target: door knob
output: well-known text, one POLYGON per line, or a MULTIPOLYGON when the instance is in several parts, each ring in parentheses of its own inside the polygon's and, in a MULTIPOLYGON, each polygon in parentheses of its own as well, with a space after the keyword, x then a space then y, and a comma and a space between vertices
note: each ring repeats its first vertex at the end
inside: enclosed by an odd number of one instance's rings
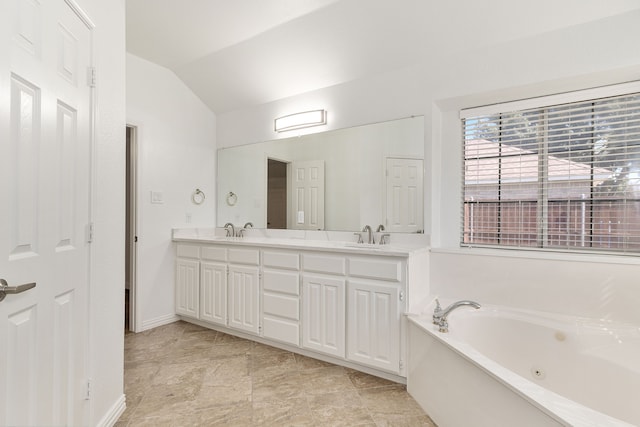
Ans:
POLYGON ((13 286, 8 286, 8 282, 4 279, 0 279, 0 301, 3 301, 7 294, 14 294, 21 293, 37 286, 35 282, 31 283, 24 284, 12 287, 13 286))

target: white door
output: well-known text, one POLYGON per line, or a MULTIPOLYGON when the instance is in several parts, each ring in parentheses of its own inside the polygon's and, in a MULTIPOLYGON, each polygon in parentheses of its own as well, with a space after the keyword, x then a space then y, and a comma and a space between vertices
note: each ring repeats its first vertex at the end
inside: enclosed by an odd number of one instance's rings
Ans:
POLYGON ((287 174, 291 177, 290 194, 291 194, 290 213, 288 217, 288 229, 324 230, 324 220, 325 180, 324 161, 305 161, 290 163, 291 171, 287 174))
POLYGON ((200 272, 201 284, 200 307, 200 319, 206 321, 222 325, 227 325, 227 263, 201 262, 200 272))
POLYGON ((228 314, 229 318, 227 326, 258 335, 259 331, 259 284, 258 280, 259 276, 259 272, 257 267, 229 266, 228 293, 229 302, 228 305, 228 314))
POLYGON ((414 233, 423 231, 423 202, 424 198, 423 179, 423 159, 387 158, 386 171, 386 231, 395 232, 409 232, 414 233))
POLYGON ((324 353, 340 357, 345 357, 345 283, 343 279, 312 275, 304 275, 303 280, 303 312, 302 316, 303 334, 303 347, 324 353))
POLYGON ((348 338, 347 359, 393 372, 399 374, 400 346, 400 320, 399 295, 400 289, 398 284, 371 283, 362 281, 350 281, 348 285, 348 338))
POLYGON ((87 78, 91 54, 89 21, 80 17, 64 0, 5 0, 0 3, 0 183, 0 278, 5 279, 10 287, 35 282, 36 287, 19 294, 9 294, 0 304, 0 425, 86 425, 88 418, 88 402, 84 399, 87 385, 89 248, 88 233, 90 219, 91 91, 87 78))

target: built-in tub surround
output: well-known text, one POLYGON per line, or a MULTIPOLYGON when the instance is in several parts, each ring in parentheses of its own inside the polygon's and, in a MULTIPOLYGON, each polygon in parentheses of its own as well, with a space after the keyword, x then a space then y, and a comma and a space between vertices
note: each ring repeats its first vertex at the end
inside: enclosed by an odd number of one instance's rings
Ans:
POLYGON ((459 310, 450 314, 449 333, 440 333, 432 321, 433 304, 421 315, 410 315, 408 390, 439 425, 463 425, 486 426, 504 425, 535 426, 615 427, 640 425, 640 407, 636 404, 640 391, 640 327, 634 325, 484 305, 478 310, 459 310))
POLYGON ((406 382, 406 320, 403 314, 416 309, 428 297, 428 247, 422 243, 424 236, 419 236, 413 241, 394 242, 392 235, 391 244, 358 244, 352 233, 312 232, 292 232, 288 230, 271 234, 270 230, 246 229, 243 237, 225 237, 225 229, 180 229, 173 232, 176 251, 176 312, 183 320, 356 369, 400 382, 406 382))

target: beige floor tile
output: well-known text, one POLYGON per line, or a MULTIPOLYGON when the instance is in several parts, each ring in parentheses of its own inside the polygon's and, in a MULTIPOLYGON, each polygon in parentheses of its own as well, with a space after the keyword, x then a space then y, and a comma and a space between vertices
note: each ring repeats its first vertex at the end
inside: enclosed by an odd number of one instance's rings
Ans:
POLYGON ((178 322, 138 334, 125 333, 125 390, 128 407, 116 425, 120 427, 139 426, 238 426, 398 426, 435 426, 408 394, 404 386, 353 370, 184 322, 178 322))
POLYGON ((286 371, 282 372, 278 371, 268 375, 263 374, 259 376, 253 376, 253 400, 257 402, 271 400, 285 400, 304 396, 304 386, 300 374, 296 371, 286 371))
POLYGON ((322 368, 323 367, 328 367, 335 366, 334 364, 317 359, 312 358, 298 354, 294 354, 296 362, 297 369, 301 370, 322 368))
POLYGON ((354 390, 349 392, 342 392, 314 395, 308 397, 309 406, 319 426, 350 426, 375 425, 374 421, 367 410, 363 405, 358 393, 354 390))
POLYGON ((301 397, 282 400, 272 400, 258 401, 253 403, 253 425, 260 426, 311 426, 315 425, 314 417, 305 398, 301 397))
POLYGON ((381 387, 396 385, 397 383, 388 380, 355 370, 350 369, 347 370, 347 374, 352 383, 358 389, 381 387))
POLYGON ((374 416, 373 418, 376 423, 377 427, 437 427, 435 423, 426 415, 420 416, 374 416))
POLYGON ((323 394, 337 392, 348 392, 355 391, 355 387, 349 378, 346 371, 343 367, 333 365, 329 367, 325 367, 300 371, 300 375, 303 383, 305 392, 309 395, 323 394))
POLYGON ((417 416, 424 415, 424 411, 420 407, 408 393, 405 386, 401 385, 393 385, 385 387, 359 389, 358 392, 363 402, 366 407, 374 417, 405 416, 417 416))

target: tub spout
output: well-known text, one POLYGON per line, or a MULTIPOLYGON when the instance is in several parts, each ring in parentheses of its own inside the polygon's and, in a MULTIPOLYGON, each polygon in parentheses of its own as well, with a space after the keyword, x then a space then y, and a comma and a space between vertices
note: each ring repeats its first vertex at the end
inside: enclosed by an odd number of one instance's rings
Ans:
POLYGON ((436 307, 433 314, 433 323, 439 326, 439 332, 445 333, 448 332, 448 327, 447 316, 454 310, 460 307, 465 306, 470 306, 478 310, 481 306, 477 303, 473 301, 467 300, 463 300, 455 302, 443 310, 440 305, 438 299, 436 299, 436 307))

